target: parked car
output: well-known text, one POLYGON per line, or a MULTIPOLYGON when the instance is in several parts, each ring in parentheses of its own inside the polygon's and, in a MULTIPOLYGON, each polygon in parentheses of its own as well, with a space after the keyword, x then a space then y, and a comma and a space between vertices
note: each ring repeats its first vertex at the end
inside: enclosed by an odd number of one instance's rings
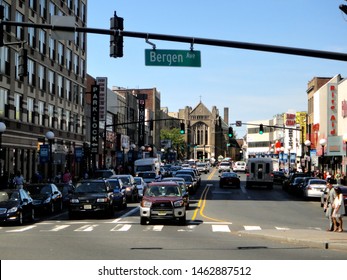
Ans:
POLYGON ((63 197, 61 192, 54 183, 40 183, 38 184, 30 184, 25 187, 29 194, 33 199, 33 204, 38 212, 45 213, 53 213, 62 211, 63 207, 63 197))
POLYGON ((68 206, 68 204, 73 192, 74 192, 75 188, 74 184, 70 183, 57 183, 55 184, 59 190, 62 194, 63 206, 66 207, 68 206))
POLYGON ((325 180, 321 179, 310 179, 307 184, 303 189, 303 194, 304 198, 321 198, 322 192, 326 189, 327 185, 327 183, 325 180))
POLYGON ((115 171, 111 169, 98 169, 93 172, 92 177, 93 178, 97 179, 98 178, 109 178, 114 175, 116 175, 115 171))
POLYGON ((273 175, 274 184, 277 184, 282 185, 284 180, 288 179, 287 178, 284 171, 275 171, 274 170, 273 175))
POLYGON ((293 183, 294 179, 298 177, 306 177, 310 176, 306 173, 300 172, 296 172, 298 173, 291 173, 288 178, 283 181, 282 188, 284 191, 288 191, 289 187, 290 184, 293 183))
POLYGON ((109 178, 117 178, 121 179, 123 184, 123 188, 125 191, 125 193, 127 201, 134 202, 138 202, 139 200, 139 196, 136 182, 135 181, 133 176, 129 174, 125 174, 121 175, 114 175, 109 178))
POLYGON ((123 188, 123 184, 120 178, 109 178, 105 180, 112 186, 114 196, 113 197, 113 202, 114 206, 118 209, 126 209, 127 207, 127 203, 125 193, 125 189, 123 188))
POLYGON ((25 220, 32 222, 35 218, 35 209, 33 204, 33 200, 27 192, 23 189, 4 189, 0 191, 0 222, 9 223, 17 223, 21 226, 25 220))
POLYGON ((134 177, 134 179, 137 185, 138 192, 139 198, 142 198, 143 197, 143 193, 145 188, 147 185, 147 184, 142 177, 134 177))
POLYGON ((238 188, 240 188, 240 177, 237 173, 233 172, 224 172, 219 175, 220 180, 219 181, 219 187, 222 188, 228 186, 234 186, 238 188))
POLYGON ((114 201, 113 203, 114 195, 113 190, 109 182, 104 179, 91 179, 89 180, 85 180, 77 183, 75 190, 70 200, 68 208, 69 217, 70 219, 75 218, 78 214, 95 213, 102 213, 108 217, 113 217, 114 213, 114 201))
POLYGON ((154 220, 177 220, 181 224, 186 224, 186 210, 184 201, 181 190, 180 186, 175 182, 162 182, 156 182, 150 183, 146 189, 142 200, 140 206, 140 221, 141 225, 145 225, 147 221, 150 222, 154 220))
POLYGON ((247 166, 245 161, 236 161, 233 166, 233 172, 246 172, 246 168, 247 166))
POLYGON ((302 185, 306 177, 297 177, 293 179, 294 180, 290 182, 287 189, 288 192, 295 195, 302 195, 303 190, 302 185))
MULTIPOLYGON (((189 194, 189 190, 186 183, 185 179, 181 177, 166 177, 165 179, 164 177, 162 181, 173 181, 179 184, 180 188, 181 186, 182 196, 183 196, 186 208, 187 209, 189 208, 190 202, 189 194)), ((189 176, 188 174, 187 176, 189 176)))
POLYGON ((230 162, 226 161, 223 161, 222 163, 221 161, 218 167, 218 171, 219 173, 227 171, 228 172, 232 171, 231 170, 230 162))

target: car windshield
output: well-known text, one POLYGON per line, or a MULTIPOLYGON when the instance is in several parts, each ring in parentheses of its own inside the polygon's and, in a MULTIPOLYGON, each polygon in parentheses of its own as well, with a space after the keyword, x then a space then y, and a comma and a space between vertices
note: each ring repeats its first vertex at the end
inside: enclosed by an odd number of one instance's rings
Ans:
POLYGON ((310 185, 315 184, 325 185, 326 183, 326 181, 324 180, 310 180, 310 185))
POLYGON ((193 181, 192 176, 188 175, 184 175, 178 174, 177 176, 184 179, 186 183, 187 182, 192 182, 193 181))
POLYGON ((146 189, 145 194, 147 196, 155 197, 168 196, 181 196, 180 189, 180 187, 178 186, 150 186, 150 187, 146 189))
POLYGON ((112 187, 113 189, 117 189, 120 188, 119 180, 108 180, 108 181, 112 187))
POLYGON ((110 170, 96 170, 94 174, 94 177, 97 178, 108 178, 112 176, 113 174, 114 173, 110 170))
POLYGON ((106 192, 104 182, 82 182, 76 187, 75 192, 76 193, 95 193, 106 192))
POLYGON ((51 193, 51 187, 48 185, 29 185, 27 188, 28 192, 32 195, 43 194, 47 194, 51 193))
POLYGON ((141 178, 137 177, 134 178, 134 179, 137 185, 141 185, 142 183, 142 182, 141 178))
POLYGON ((221 161, 220 166, 229 166, 231 165, 227 162, 222 162, 221 161))
POLYGON ((144 178, 156 178, 156 173, 154 172, 145 172, 143 173, 139 173, 138 176, 144 178))

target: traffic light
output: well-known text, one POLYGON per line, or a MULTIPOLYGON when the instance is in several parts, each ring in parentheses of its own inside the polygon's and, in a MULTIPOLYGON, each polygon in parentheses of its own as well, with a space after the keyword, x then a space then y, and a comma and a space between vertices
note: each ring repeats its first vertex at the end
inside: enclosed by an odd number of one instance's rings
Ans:
POLYGON ((259 134, 261 134, 261 136, 264 132, 263 124, 260 124, 259 130, 259 134))
POLYGON ((347 5, 343 5, 342 3, 339 7, 339 9, 345 13, 346 15, 347 13, 347 5))
POLYGON ((20 50, 18 62, 18 76, 23 77, 27 76, 28 74, 28 53, 27 49, 23 48, 20 49, 20 50))
POLYGON ((182 123, 180 123, 180 134, 185 134, 185 125, 182 121, 182 123))
POLYGON ((110 29, 115 31, 114 32, 110 37, 110 57, 114 57, 115 58, 119 57, 123 57, 123 36, 121 36, 119 31, 124 29, 124 19, 116 15, 116 12, 114 12, 114 17, 110 18, 110 29))
POLYGON ((233 136, 233 129, 234 128, 230 127, 229 126, 228 133, 229 138, 232 138, 233 136))

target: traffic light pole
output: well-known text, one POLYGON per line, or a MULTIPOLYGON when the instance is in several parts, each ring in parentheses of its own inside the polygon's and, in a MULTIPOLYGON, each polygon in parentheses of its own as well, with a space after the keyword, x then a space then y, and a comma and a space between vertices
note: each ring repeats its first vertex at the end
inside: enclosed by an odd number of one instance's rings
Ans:
POLYGON ((233 48, 252 50, 277 53, 319 58, 343 61, 347 61, 347 54, 344 53, 332 52, 317 50, 279 46, 232 41, 212 39, 170 35, 138 32, 127 31, 108 29, 103 29, 80 27, 62 26, 46 24, 41 24, 26 22, 4 21, 2 19, 0 27, 5 26, 18 26, 54 30, 60 31, 89 33, 118 36, 149 39, 196 44, 215 46, 233 48))

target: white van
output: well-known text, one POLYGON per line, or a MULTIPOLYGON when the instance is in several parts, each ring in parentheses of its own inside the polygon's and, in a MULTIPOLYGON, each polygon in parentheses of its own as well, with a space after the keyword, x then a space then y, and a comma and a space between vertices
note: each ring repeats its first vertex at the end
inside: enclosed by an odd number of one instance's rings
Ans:
POLYGON ((249 159, 248 160, 247 167, 246 188, 248 187, 255 186, 265 186, 269 189, 273 189, 273 162, 271 158, 251 158, 249 159))
POLYGON ((160 160, 157 158, 143 158, 145 159, 141 159, 135 160, 134 165, 134 171, 136 176, 137 176, 139 172, 153 171, 154 172, 157 174, 158 174, 160 170, 161 164, 160 160))

